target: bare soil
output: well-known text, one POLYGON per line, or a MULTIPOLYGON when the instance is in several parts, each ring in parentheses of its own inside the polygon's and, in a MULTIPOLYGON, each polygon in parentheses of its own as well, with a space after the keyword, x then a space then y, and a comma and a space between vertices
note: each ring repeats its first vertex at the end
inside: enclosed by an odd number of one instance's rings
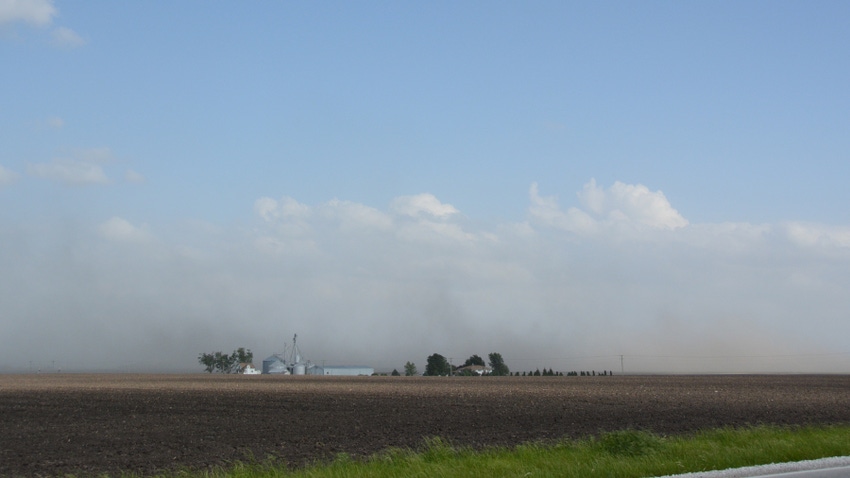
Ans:
POLYGON ((850 375, 515 377, 454 377, 450 378, 161 375, 0 375, 0 476, 39 476, 115 474, 122 472, 148 474, 179 469, 203 469, 234 462, 273 457, 293 467, 331 458, 341 451, 360 458, 391 447, 416 448, 426 437, 442 437, 457 445, 480 447, 585 437, 603 432, 631 428, 648 430, 667 435, 687 433, 708 428, 765 424, 850 424, 850 375))

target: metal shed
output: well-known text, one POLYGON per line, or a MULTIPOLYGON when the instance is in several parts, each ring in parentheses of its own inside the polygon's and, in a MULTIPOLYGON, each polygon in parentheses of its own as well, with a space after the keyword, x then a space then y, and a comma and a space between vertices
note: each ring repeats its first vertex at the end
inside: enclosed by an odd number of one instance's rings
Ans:
POLYGON ((365 366, 326 366, 316 365, 307 372, 314 375, 335 376, 370 376, 374 374, 374 368, 365 366))

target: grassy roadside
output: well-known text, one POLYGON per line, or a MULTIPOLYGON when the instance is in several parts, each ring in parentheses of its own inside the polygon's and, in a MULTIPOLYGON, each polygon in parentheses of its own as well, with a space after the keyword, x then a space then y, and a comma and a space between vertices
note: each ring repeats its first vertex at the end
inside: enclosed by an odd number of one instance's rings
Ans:
POLYGON ((644 477, 812 459, 850 455, 850 425, 823 427, 763 427, 711 430, 688 436, 664 437, 641 431, 620 431, 581 441, 565 441, 555 444, 527 444, 512 448, 493 448, 482 451, 455 448, 441 439, 429 439, 417 450, 389 450, 366 461, 354 461, 341 454, 334 462, 292 471, 279 464, 236 464, 231 468, 202 473, 180 473, 185 477, 227 478, 304 477, 315 478, 392 477, 644 477))

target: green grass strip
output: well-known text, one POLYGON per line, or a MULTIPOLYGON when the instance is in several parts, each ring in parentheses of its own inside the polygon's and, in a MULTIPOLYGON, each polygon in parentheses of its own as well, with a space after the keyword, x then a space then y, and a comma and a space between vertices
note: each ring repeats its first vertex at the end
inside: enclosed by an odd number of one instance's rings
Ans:
POLYGON ((227 478, 250 478, 295 477, 299 478, 420 477, 647 477, 690 472, 715 470, 755 465, 850 455, 850 426, 792 427, 759 426, 754 428, 710 430, 687 436, 661 437, 648 432, 628 430, 604 434, 599 437, 576 441, 568 440, 553 444, 526 444, 512 448, 499 447, 476 451, 466 448, 458 448, 439 438, 426 440, 418 450, 392 449, 362 461, 355 461, 342 454, 333 462, 292 470, 278 463, 238 463, 230 468, 198 473, 189 472, 179 473, 182 477, 227 478))

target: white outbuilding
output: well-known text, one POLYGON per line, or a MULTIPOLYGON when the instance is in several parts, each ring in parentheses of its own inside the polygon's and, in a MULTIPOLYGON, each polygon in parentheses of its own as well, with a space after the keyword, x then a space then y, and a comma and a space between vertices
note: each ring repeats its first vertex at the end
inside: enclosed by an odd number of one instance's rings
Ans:
POLYGON ((365 366, 334 366, 328 365, 324 366, 316 365, 308 370, 308 374, 330 376, 370 376, 374 374, 374 368, 365 366))
POLYGON ((252 363, 240 363, 237 369, 237 373, 248 375, 256 375, 261 374, 261 371, 256 369, 252 363))

